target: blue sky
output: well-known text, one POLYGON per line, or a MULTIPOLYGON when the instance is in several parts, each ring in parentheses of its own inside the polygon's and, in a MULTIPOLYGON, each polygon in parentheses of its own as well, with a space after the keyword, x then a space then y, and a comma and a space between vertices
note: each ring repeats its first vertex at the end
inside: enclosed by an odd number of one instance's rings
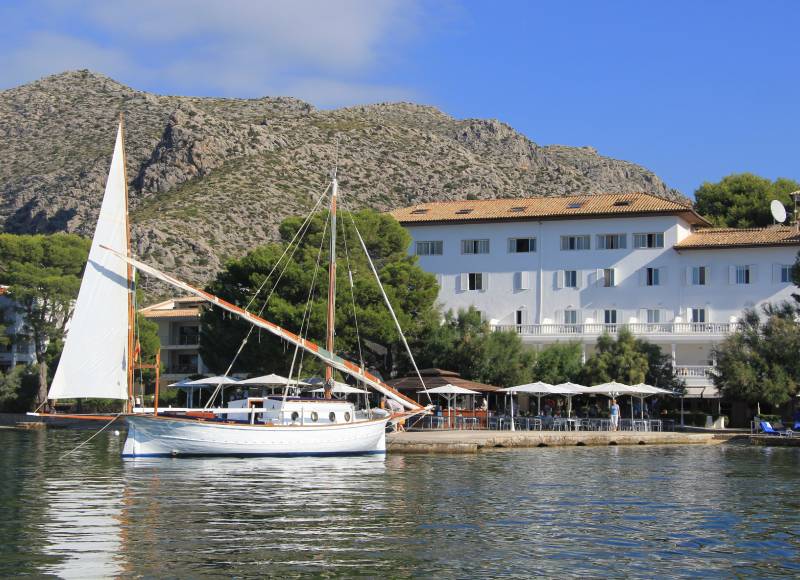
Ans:
POLYGON ((5 23, 0 42, 0 88, 8 88, 65 69, 91 68, 137 88, 160 93, 234 96, 293 95, 323 107, 406 99, 434 105, 454 116, 497 118, 511 125, 539 144, 591 145, 605 155, 635 161, 653 170, 669 184, 690 195, 704 180, 716 181, 728 173, 749 171, 770 177, 800 178, 800 1, 672 0, 666 2, 623 0, 504 1, 408 0, 295 0, 291 1, 205 0, 40 0, 36 2, 0 0, 0 22, 5 23))

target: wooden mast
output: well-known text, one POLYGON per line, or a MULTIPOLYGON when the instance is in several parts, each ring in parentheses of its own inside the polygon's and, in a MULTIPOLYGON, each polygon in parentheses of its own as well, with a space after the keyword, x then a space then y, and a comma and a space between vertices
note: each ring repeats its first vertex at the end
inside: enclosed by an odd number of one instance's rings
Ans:
MULTIPOLYGON (((333 354, 334 342, 335 312, 336 274, 336 244, 338 182, 335 171, 332 183, 332 188, 330 208, 330 246, 329 269, 329 287, 327 309, 327 326, 326 349, 333 354)), ((331 366, 326 366, 324 393, 326 399, 332 399, 333 375, 333 370, 331 366)))
MULTIPOLYGON (((132 264, 128 263, 127 270, 128 294, 128 343, 127 370, 128 398, 126 406, 126 413, 133 413, 134 394, 133 390, 134 378, 134 322, 135 318, 134 305, 134 276, 132 264)), ((119 117, 122 146, 122 164, 125 199, 125 222, 124 222, 126 241, 126 249, 128 257, 132 257, 129 218, 128 214, 129 202, 127 179, 124 131, 124 117, 121 111, 119 117)))

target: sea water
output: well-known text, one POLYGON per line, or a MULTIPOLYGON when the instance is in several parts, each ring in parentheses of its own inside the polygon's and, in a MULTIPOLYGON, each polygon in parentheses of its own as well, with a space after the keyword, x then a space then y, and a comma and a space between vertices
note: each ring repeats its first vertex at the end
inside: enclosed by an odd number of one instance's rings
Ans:
POLYGON ((120 459, 124 434, 102 433, 72 454, 62 456, 88 437, 87 432, 0 430, 0 576, 51 575, 63 577, 245 577, 323 575, 474 577, 502 576, 727 577, 800 577, 800 449, 751 447, 744 445, 556 448, 489 452, 473 455, 389 455, 385 458, 120 459))

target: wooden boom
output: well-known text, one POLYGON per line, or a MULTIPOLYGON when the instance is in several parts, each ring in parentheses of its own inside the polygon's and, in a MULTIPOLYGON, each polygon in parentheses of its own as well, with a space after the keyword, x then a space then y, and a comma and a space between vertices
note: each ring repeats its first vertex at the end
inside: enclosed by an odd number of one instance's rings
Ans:
POLYGON ((410 398, 402 394, 359 366, 336 355, 313 342, 303 338, 267 320, 253 314, 221 298, 194 287, 133 258, 124 255, 108 247, 101 246, 138 270, 201 298, 244 319, 252 324, 265 330, 301 348, 320 359, 326 364, 358 379, 384 395, 396 401, 411 411, 424 412, 426 409, 410 398))

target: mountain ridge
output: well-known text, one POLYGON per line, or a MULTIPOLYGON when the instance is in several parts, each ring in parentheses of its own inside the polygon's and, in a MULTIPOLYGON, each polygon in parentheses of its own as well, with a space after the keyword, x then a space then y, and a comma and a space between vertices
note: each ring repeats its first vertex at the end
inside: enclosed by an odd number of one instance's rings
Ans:
POLYGON ((602 156, 593 148, 537 144, 505 123, 492 119, 455 119, 435 107, 405 102, 372 104, 323 111, 293 97, 263 97, 255 99, 167 96, 138 91, 103 75, 84 70, 66 72, 0 92, 0 224, 0 230, 17 233, 68 231, 92 235, 112 150, 118 111, 125 112, 127 168, 130 191, 133 245, 139 255, 195 283, 206 283, 226 260, 277 237, 277 226, 284 217, 308 211, 311 202, 324 188, 337 155, 336 142, 340 138, 338 162, 341 187, 347 207, 385 210, 420 202, 454 199, 627 192, 641 191, 673 199, 687 200, 653 173, 633 163, 602 156))

